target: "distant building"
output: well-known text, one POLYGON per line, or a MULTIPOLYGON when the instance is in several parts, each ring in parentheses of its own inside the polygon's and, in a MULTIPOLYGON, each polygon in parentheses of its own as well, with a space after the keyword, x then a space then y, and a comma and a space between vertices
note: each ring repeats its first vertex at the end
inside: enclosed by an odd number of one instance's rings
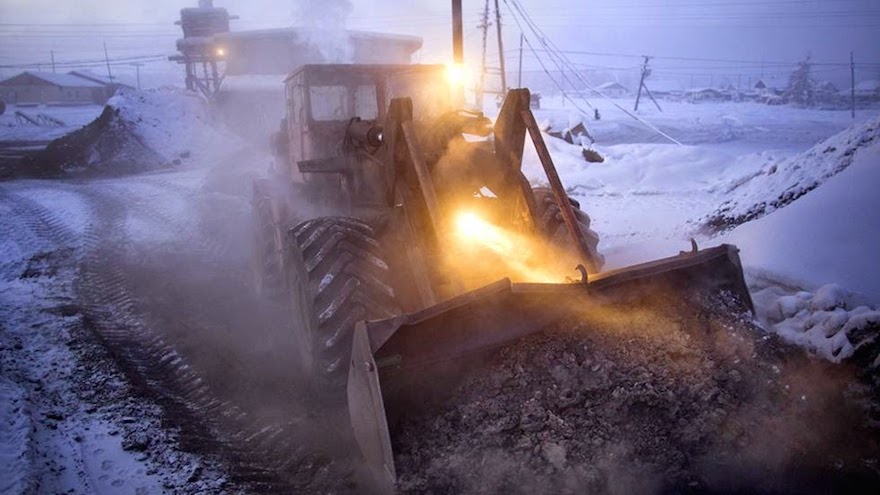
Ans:
POLYGON ((185 80, 188 89, 200 91, 206 98, 214 101, 230 121, 231 127, 261 143, 276 129, 284 115, 284 80, 289 73, 304 64, 337 63, 376 64, 409 64, 413 53, 422 47, 422 38, 412 36, 345 30, 329 33, 294 27, 241 31, 230 31, 230 21, 236 19, 210 0, 200 0, 197 8, 181 9, 181 20, 177 22, 182 28, 183 38, 177 40, 178 54, 168 58, 185 66, 185 80))
MULTIPOLYGON (((225 78, 213 98, 228 117, 233 128, 259 142, 264 141, 266 135, 275 131, 284 115, 284 80, 289 73, 301 65, 312 63, 330 63, 321 47, 309 42, 307 35, 299 28, 281 28, 253 31, 230 32, 215 35, 211 38, 216 48, 224 53, 225 78), (238 120, 247 120, 248 126, 236 125, 238 120)), ((346 36, 342 39, 349 56, 348 63, 374 64, 410 64, 412 54, 422 46, 422 40, 418 37, 354 31, 346 31, 346 36)))
POLYGON ((106 89, 108 98, 114 95, 118 89, 122 88, 129 89, 135 89, 133 86, 119 81, 115 76, 112 78, 91 72, 87 70, 75 70, 68 73, 104 85, 106 89))
POLYGON ((103 104, 115 93, 116 88, 108 85, 73 73, 63 74, 31 71, 27 71, 4 80, 0 81, 0 98, 11 104, 26 105, 46 104, 51 105, 72 105, 103 104))
POLYGON ((679 81, 667 79, 662 79, 656 80, 652 79, 646 82, 649 89, 656 98, 660 98, 672 100, 680 100, 684 95, 684 87, 679 81))
POLYGON ((712 88, 693 88, 695 89, 688 90, 686 94, 688 101, 692 102, 713 101, 721 101, 725 100, 725 96, 720 90, 712 88))
POLYGON ((855 94, 857 101, 866 102, 880 102, 880 80, 865 80, 855 84, 855 94))
POLYGON ((630 96, 631 92, 625 87, 619 83, 612 81, 613 82, 608 82, 601 85, 597 88, 601 93, 609 97, 614 98, 620 98, 630 96))
POLYGON ((344 31, 341 39, 337 40, 342 46, 334 47, 337 52, 348 54, 345 60, 328 60, 328 54, 321 50, 321 46, 310 40, 308 31, 297 27, 231 32, 214 35, 213 40, 216 46, 225 53, 226 75, 261 75, 274 74, 285 75, 302 65, 313 63, 401 64, 410 64, 412 54, 422 47, 422 39, 412 36, 356 31, 344 31))

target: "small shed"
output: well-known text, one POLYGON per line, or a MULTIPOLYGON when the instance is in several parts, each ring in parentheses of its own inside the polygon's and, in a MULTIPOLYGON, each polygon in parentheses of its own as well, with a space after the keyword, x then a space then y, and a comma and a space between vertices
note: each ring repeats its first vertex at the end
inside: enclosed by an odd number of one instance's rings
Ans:
POLYGON ((724 95, 720 90, 713 88, 695 88, 688 91, 687 94, 688 100, 692 102, 709 101, 721 101, 725 99, 724 95))
POLYGON ((7 79, 0 81, 0 98, 11 104, 22 105, 51 104, 66 105, 103 104, 109 97, 105 85, 85 78, 70 74, 62 74, 31 71, 27 71, 7 79))
POLYGON ((658 98, 662 98, 674 100, 680 99, 684 94, 684 87, 679 81, 670 79, 663 79, 655 80, 653 79, 645 83, 651 92, 651 94, 658 98))
POLYGON ((629 90, 618 82, 613 81, 611 82, 607 82, 601 85, 597 88, 600 92, 609 97, 614 98, 620 98, 628 96, 631 94, 629 90))
POLYGON ((880 80, 872 79, 874 80, 863 80, 855 85, 855 95, 857 99, 868 102, 873 102, 880 101, 880 80))

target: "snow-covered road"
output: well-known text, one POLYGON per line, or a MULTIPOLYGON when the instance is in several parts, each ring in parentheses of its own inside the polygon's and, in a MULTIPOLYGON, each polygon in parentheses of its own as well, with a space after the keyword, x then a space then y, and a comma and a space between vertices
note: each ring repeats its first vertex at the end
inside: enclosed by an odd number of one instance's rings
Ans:
MULTIPOLYGON (((255 299, 246 285, 250 236, 247 169, 217 167, 128 178, 83 181, 24 181, 0 183, 0 345, 3 351, 0 363, 2 487, 3 493, 189 493, 290 491, 303 486, 319 487, 337 483, 326 457, 307 447, 310 435, 321 435, 321 426, 312 419, 308 428, 302 426, 306 413, 296 375, 291 341, 279 307, 255 299)), ((249 156, 230 156, 234 166, 249 156)))

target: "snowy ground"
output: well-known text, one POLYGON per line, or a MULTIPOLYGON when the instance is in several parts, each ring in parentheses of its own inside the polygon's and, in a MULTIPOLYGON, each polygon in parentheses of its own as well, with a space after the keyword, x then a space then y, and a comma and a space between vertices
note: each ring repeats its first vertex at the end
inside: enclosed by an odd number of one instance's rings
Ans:
MULTIPOLYGON (((745 103, 676 103, 660 101, 664 112, 645 104, 638 114, 684 144, 675 145, 603 101, 596 103, 603 117, 598 123, 567 108, 551 108, 559 99, 545 98, 537 114, 544 124, 558 131, 584 121, 597 143, 592 146, 606 158, 604 163, 585 163, 580 147, 555 138, 547 141, 565 186, 593 218, 593 227, 599 234, 608 269, 673 255, 688 248, 691 237, 703 246, 726 242, 738 244, 752 290, 757 293, 758 312, 764 326, 813 351, 835 360, 848 356, 856 344, 843 339, 852 329, 846 326, 852 317, 855 329, 877 322, 880 299, 880 274, 875 255, 877 239, 877 166, 880 162, 880 112, 860 111, 854 121, 848 112, 813 110, 745 103), (723 213, 744 221, 767 215, 725 234, 706 224, 723 213), (834 302, 809 305, 817 290, 834 283, 840 294, 834 302), (789 297, 800 297, 800 307, 790 315, 771 317, 789 297), (834 317, 812 314, 837 307, 834 317), (778 210, 768 205, 784 197, 778 210), (792 203, 787 201, 809 193, 792 203)), ((543 182, 543 171, 531 145, 527 146, 524 170, 533 182, 543 182)))
POLYGON ((34 183, 0 187, 0 210, 4 219, 0 228, 0 251, 3 255, 0 265, 0 387, 2 427, 0 431, 0 490, 4 493, 67 493, 138 494, 219 489, 222 479, 211 462, 176 449, 175 431, 162 426, 161 408, 135 394, 119 367, 92 332, 93 321, 77 289, 84 273, 82 267, 90 247, 91 209, 83 197, 55 184, 34 183), (195 471, 204 471, 204 478, 192 476, 195 471))

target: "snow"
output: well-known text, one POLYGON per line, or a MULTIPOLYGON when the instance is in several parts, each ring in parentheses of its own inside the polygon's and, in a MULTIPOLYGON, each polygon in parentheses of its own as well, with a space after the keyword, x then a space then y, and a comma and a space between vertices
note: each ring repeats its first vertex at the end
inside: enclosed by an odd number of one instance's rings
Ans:
POLYGON ((870 80, 865 80, 860 82, 856 84, 854 89, 858 92, 863 93, 870 93, 880 91, 880 80, 874 79, 870 80))
POLYGON ((758 317, 767 328, 779 335, 788 342, 804 347, 809 351, 833 362, 839 362, 851 356, 859 348, 872 342, 875 336, 862 334, 866 330, 880 326, 880 312, 867 306, 857 304, 857 297, 837 284, 828 284, 819 288, 813 293, 803 291, 791 292, 776 286, 770 286, 754 292, 753 296, 758 317))
MULTIPOLYGON (((0 493, 156 494, 170 492, 196 492, 201 488, 189 481, 196 466, 214 469, 194 455, 177 450, 174 433, 162 427, 160 407, 136 397, 118 369, 91 346, 98 346, 76 303, 76 285, 92 214, 85 202, 62 184, 37 181, 0 182, 0 324, 0 493), (149 448, 134 447, 137 436, 151 439, 149 448), (52 211, 52 216, 45 216, 39 211, 52 211)), ((217 485, 200 487, 216 493, 217 485)))
MULTIPOLYGON (((853 124, 849 110, 832 110, 802 109, 784 105, 775 107, 753 102, 709 102, 696 104, 678 101, 658 100, 663 112, 659 111, 650 100, 642 99, 637 115, 685 144, 692 145, 734 146, 752 151, 772 149, 799 152, 853 124)), ((586 112, 582 115, 571 103, 556 95, 543 95, 542 109, 534 111, 538 121, 549 121, 554 129, 560 130, 582 120, 599 143, 606 145, 615 144, 650 143, 666 144, 670 142, 645 126, 622 113, 614 104, 632 112, 635 97, 606 100, 596 97, 589 98, 591 105, 600 111, 601 121, 593 120, 592 109, 583 103, 578 104, 586 112)), ((877 115, 876 111, 857 111, 856 123, 877 115)))
MULTIPOLYGON (((597 122, 571 109, 562 109, 559 97, 548 96, 537 118, 558 131, 582 120, 597 139, 594 148, 605 157, 604 163, 586 163, 581 155, 582 147, 545 135, 545 139, 565 187, 591 217, 609 269, 669 256, 688 249, 690 237, 703 247, 728 242, 738 245, 759 318, 766 329, 820 356, 837 362, 850 356, 864 343, 864 330, 879 321, 876 310, 880 304, 880 272, 875 254, 880 243, 880 201, 876 191, 880 178, 880 118, 876 112, 860 112, 854 123, 847 112, 742 103, 709 103, 697 105, 662 101, 663 113, 650 106, 639 114, 686 144, 675 146, 603 102, 590 101, 601 110, 603 119, 597 122), (723 216, 734 220, 720 226, 729 228, 742 224, 719 236, 706 222, 723 216)), ((531 143, 526 146, 523 171, 533 184, 547 183, 531 143)), ((623 106, 631 102, 623 99, 615 101, 623 106)))
POLYGON ((10 104, 4 114, 0 115, 0 142, 19 141, 40 141, 45 142, 55 139, 71 132, 89 123, 99 116, 103 108, 99 105, 90 105, 65 107, 61 106, 17 107, 10 104), (45 114, 63 122, 64 126, 36 126, 29 123, 18 122, 15 115, 15 111, 21 111, 35 118, 38 114, 45 114))
POLYGON ((23 493, 27 486, 28 481, 26 477, 28 470, 27 454, 30 448, 30 433, 32 426, 24 395, 24 390, 18 385, 4 377, 0 376, 0 493, 23 493))
POLYGON ((231 147, 244 146, 239 137, 225 127, 221 118, 213 113, 210 106, 196 94, 175 88, 166 88, 144 91, 122 88, 106 104, 117 110, 120 118, 131 125, 135 134, 145 145, 170 162, 183 156, 196 162, 209 163, 225 155, 231 147))
POLYGON ((710 220, 718 223, 735 224, 765 215, 805 194, 829 178, 845 169, 856 159, 864 153, 870 153, 880 141, 880 118, 876 118, 829 138, 814 146, 806 152, 793 157, 778 164, 773 163, 762 168, 744 181, 729 182, 723 186, 731 191, 730 196, 713 215, 710 220))
MULTIPOLYGON (((861 293, 880 303, 880 270, 877 255, 880 238, 880 197, 877 193, 877 187, 880 182, 880 139, 856 152, 851 165, 809 193, 774 213, 739 226, 723 237, 724 241, 736 244, 741 248, 744 263, 754 269, 776 273, 804 288, 814 288, 833 281, 852 291, 861 293)), ((812 154, 808 152, 803 158, 804 169, 813 168, 814 173, 822 173, 817 164, 811 162, 812 154)))

